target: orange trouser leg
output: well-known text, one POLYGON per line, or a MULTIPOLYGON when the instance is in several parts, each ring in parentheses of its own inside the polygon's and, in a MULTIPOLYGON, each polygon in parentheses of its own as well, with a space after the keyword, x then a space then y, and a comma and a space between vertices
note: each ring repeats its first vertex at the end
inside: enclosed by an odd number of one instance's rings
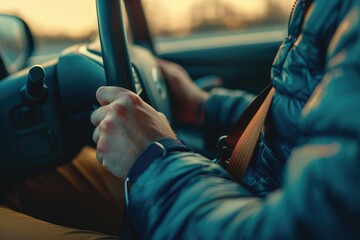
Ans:
POLYGON ((57 225, 48 223, 28 216, 21 213, 16 212, 5 207, 0 206, 0 240, 37 240, 41 239, 62 240, 95 240, 114 239, 118 239, 118 237, 110 236, 100 233, 89 231, 76 229, 57 225))
MULTIPOLYGON (((37 231, 35 225, 45 223, 32 218, 40 219, 47 222, 62 226, 78 229, 98 232, 110 235, 119 236, 124 215, 124 193, 123 180, 115 177, 97 162, 94 149, 88 148, 84 148, 72 162, 43 174, 27 179, 13 187, 10 191, 6 192, 2 199, 1 204, 7 207, 30 216, 33 218, 19 217, 19 225, 14 221, 3 219, 3 213, 0 214, 0 227, 5 221, 10 224, 14 223, 14 227, 10 228, 19 227, 19 231, 25 230, 29 236, 32 232, 32 228, 37 231), (25 226, 28 219, 30 227, 21 229, 25 226)), ((60 228, 59 234, 76 232, 74 229, 60 228)), ((49 225, 44 225, 44 229, 59 229, 59 226, 49 225)), ((16 217, 13 211, 7 215, 16 217)), ((44 239, 52 239, 45 236, 44 239)))

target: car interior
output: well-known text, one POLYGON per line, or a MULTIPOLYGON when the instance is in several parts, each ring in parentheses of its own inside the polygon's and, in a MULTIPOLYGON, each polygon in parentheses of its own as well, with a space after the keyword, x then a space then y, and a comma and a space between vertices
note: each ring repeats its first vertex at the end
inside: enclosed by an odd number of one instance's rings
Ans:
POLYGON ((21 18, 4 14, 0 16, 1 39, 6 36, 10 38, 8 42, 14 44, 18 41, 24 46, 16 61, 11 59, 11 44, 1 46, 0 71, 1 75, 0 86, 0 167, 1 185, 7 185, 10 179, 15 180, 62 164, 69 161, 85 146, 96 147, 91 138, 94 128, 90 122, 90 115, 98 106, 95 95, 96 90, 101 86, 107 85, 124 87, 136 92, 148 103, 167 117, 180 138, 196 150, 210 157, 214 157, 217 149, 207 148, 201 138, 201 130, 190 126, 178 125, 172 121, 171 96, 155 59, 160 58, 176 62, 185 68, 196 84, 207 90, 218 87, 246 90, 253 93, 259 93, 270 81, 270 67, 287 29, 279 30, 249 31, 243 34, 219 35, 204 38, 188 39, 157 43, 152 36, 142 1, 125 0, 123 5, 118 1, 108 1, 96 0, 99 31, 99 37, 89 43, 78 44, 63 50, 54 58, 35 66, 29 65, 30 59, 34 50, 34 39, 29 27, 21 18), (19 29, 16 35, 5 32, 11 21, 19 29), (124 17, 128 18, 129 28, 125 27, 124 17))

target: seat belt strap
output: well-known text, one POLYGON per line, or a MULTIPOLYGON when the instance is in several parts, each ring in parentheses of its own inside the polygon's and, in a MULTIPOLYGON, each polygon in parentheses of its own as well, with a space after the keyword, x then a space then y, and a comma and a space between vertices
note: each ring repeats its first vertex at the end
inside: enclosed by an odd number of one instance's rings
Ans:
POLYGON ((218 146, 220 151, 219 162, 232 175, 236 181, 241 182, 247 169, 257 145, 260 134, 264 126, 264 124, 275 90, 270 84, 266 89, 262 91, 246 109, 232 128, 227 136, 220 138, 218 146))

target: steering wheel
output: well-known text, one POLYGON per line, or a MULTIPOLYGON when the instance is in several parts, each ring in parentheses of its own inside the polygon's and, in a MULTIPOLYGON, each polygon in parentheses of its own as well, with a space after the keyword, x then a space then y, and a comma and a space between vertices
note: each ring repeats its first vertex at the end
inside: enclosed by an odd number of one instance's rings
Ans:
POLYGON ((126 33, 122 16, 122 6, 120 0, 96 0, 102 52, 98 41, 90 44, 81 44, 72 46, 62 51, 57 58, 42 65, 46 72, 40 75, 44 78, 40 85, 42 88, 40 101, 28 101, 29 99, 23 97, 23 89, 27 88, 30 77, 29 68, 11 75, 0 81, 0 144, 0 151, 3 155, 0 159, 0 179, 10 176, 15 179, 19 176, 24 176, 51 167, 57 166, 72 159, 84 145, 94 145, 91 137, 94 126, 90 122, 91 111, 96 103, 95 92, 100 86, 106 85, 123 87, 139 94, 141 98, 166 116, 171 121, 171 111, 168 91, 157 62, 151 50, 127 42, 126 33))
POLYGON ((137 49, 137 54, 140 54, 142 59, 141 66, 138 66, 130 60, 131 52, 128 45, 121 1, 117 0, 96 0, 99 31, 104 66, 106 77, 106 82, 108 86, 117 86, 125 88, 139 94, 157 110, 161 112, 171 121, 171 112, 168 91, 156 60, 151 51, 143 48, 141 50, 137 49))

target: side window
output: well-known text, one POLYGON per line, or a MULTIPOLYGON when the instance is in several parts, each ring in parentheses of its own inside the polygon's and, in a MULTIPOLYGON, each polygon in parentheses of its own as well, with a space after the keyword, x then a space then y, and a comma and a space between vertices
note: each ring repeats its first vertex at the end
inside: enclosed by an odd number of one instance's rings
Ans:
POLYGON ((295 0, 180 0, 142 0, 150 29, 156 43, 172 40, 193 39, 205 37, 235 35, 248 33, 272 31, 285 31, 291 9, 295 0))
POLYGON ((39 64, 54 58, 64 49, 70 46, 77 44, 91 41, 97 37, 97 30, 96 7, 95 1, 83 0, 63 0, 59 1, 37 0, 0 0, 0 13, 15 15, 23 19, 28 24, 35 39, 35 51, 29 62, 30 65, 39 64))

